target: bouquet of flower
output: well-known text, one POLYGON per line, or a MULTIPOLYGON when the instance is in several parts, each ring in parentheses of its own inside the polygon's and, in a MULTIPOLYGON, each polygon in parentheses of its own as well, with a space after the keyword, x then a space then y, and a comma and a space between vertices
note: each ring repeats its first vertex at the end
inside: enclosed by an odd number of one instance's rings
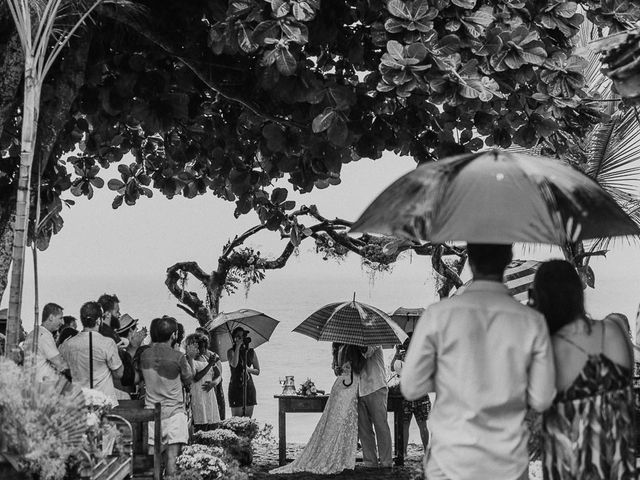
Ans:
POLYGON ((235 446, 240 442, 240 437, 231 430, 222 428, 208 431, 199 431, 194 434, 194 442, 211 447, 218 447, 225 450, 235 446))
POLYGON ((305 382, 301 384, 300 388, 298 389, 297 394, 303 396, 314 396, 326 393, 322 390, 318 390, 315 384, 312 380, 308 378, 305 382))
POLYGON ((216 425, 217 428, 229 430, 233 432, 240 437, 245 437, 251 440, 257 435, 260 429, 258 422, 254 419, 247 417, 241 417, 235 416, 224 420, 216 425))
POLYGON ((221 448, 195 444, 184 447, 180 455, 176 461, 176 466, 181 470, 189 470, 194 471, 202 478, 206 480, 212 480, 220 478, 224 475, 227 470, 227 465, 222 459, 223 452, 221 448))

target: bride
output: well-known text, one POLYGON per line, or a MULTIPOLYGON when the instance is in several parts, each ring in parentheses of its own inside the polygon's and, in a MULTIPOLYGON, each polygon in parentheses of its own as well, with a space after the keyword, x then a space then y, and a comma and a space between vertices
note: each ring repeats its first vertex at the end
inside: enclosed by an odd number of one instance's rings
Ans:
POLYGON ((333 343, 333 365, 334 371, 338 377, 333 385, 328 401, 320 419, 307 445, 298 458, 291 463, 270 471, 278 474, 298 472, 307 472, 319 474, 333 474, 341 472, 346 469, 354 469, 357 445, 358 425, 358 396, 359 374, 363 367, 365 360, 358 346, 333 343))

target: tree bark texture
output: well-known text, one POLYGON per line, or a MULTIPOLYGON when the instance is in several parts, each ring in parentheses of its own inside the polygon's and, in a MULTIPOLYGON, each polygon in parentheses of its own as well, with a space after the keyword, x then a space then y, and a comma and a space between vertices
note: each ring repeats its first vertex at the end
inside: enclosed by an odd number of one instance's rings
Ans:
POLYGON ((6 208, 0 216, 0 303, 8 283, 8 278, 11 265, 12 250, 14 234, 15 210, 14 211, 15 203, 6 208))
POLYGON ((12 33, 5 42, 0 41, 0 72, 3 72, 0 76, 0 135, 2 135, 5 123, 15 114, 15 110, 19 88, 24 72, 24 56, 17 33, 12 33))
POLYGON ((14 238, 13 246, 9 309, 7 328, 6 351, 10 354, 17 345, 20 331, 25 252, 27 239, 27 230, 29 215, 31 174, 36 140, 38 116, 38 109, 40 98, 40 86, 34 72, 34 59, 27 57, 25 63, 24 98, 21 145, 21 159, 18 184, 14 238))

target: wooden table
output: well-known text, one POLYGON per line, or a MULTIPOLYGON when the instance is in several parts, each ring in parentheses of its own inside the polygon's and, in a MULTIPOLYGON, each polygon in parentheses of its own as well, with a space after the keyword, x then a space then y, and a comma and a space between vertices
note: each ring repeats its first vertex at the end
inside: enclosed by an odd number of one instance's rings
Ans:
MULTIPOLYGON (((279 395, 274 395, 274 398, 278 399, 279 437, 279 464, 283 466, 286 462, 286 413, 294 413, 323 412, 329 397, 328 395, 306 396, 291 395, 287 396, 279 395)), ((394 443, 395 461, 396 465, 404 465, 404 441, 402 403, 402 396, 389 395, 388 399, 387 412, 394 412, 394 443)))

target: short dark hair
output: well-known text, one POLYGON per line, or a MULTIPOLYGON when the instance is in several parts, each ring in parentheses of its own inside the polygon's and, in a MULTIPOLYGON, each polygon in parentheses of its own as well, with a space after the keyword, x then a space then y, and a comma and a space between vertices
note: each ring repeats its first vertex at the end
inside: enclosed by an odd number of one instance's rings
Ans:
POLYGON ((568 262, 564 260, 553 260, 545 262, 540 266, 535 274, 532 293, 533 297, 534 307, 543 314, 546 320, 549 330, 552 335, 563 327, 579 318, 587 319, 584 304, 584 295, 582 282, 575 268, 568 262))
POLYGON ((470 263, 475 269, 479 273, 487 275, 503 275, 506 267, 512 260, 512 244, 480 244, 468 243, 467 248, 470 263))
POLYGON ((42 313, 42 320, 43 324, 51 315, 58 315, 63 313, 63 308, 60 306, 54 303, 47 303, 44 307, 42 313))
POLYGON ((80 317, 83 327, 88 328, 92 328, 96 326, 98 319, 102 318, 103 312, 102 308, 98 302, 90 301, 83 304, 80 310, 80 317))
POLYGON ((105 293, 99 297, 97 301, 102 308, 104 312, 110 312, 114 308, 116 303, 120 303, 118 297, 114 294, 110 295, 105 293))
POLYGON ((165 342, 170 340, 172 334, 178 331, 178 322, 174 317, 164 316, 152 320, 150 327, 150 334, 152 342, 165 342))
POLYGON ((235 328, 234 328, 232 332, 232 340, 236 336, 238 332, 242 331, 243 335, 243 337, 246 337, 248 333, 243 327, 239 326, 235 328))
POLYGON ((69 326, 74 322, 78 323, 77 322, 77 320, 74 316, 68 315, 64 316, 63 317, 64 324, 65 326, 69 326))

